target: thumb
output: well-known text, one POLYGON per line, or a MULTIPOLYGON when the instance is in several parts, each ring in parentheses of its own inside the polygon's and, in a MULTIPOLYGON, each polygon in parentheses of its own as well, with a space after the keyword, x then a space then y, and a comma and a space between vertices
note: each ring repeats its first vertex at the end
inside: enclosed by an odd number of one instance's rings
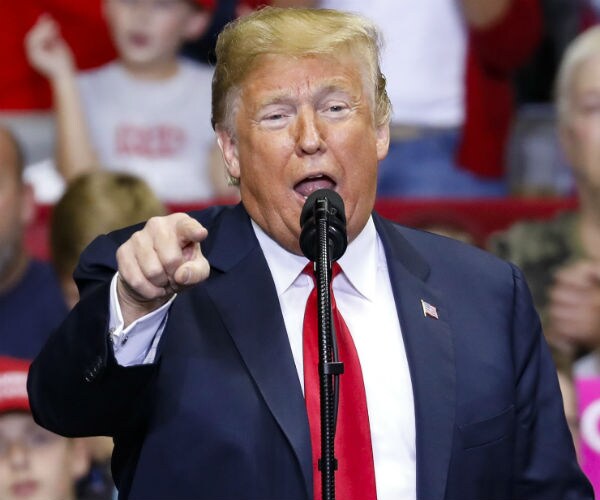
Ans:
POLYGON ((201 282, 208 278, 210 271, 210 265, 204 256, 201 254, 181 265, 174 273, 173 278, 178 289, 185 288, 201 282))

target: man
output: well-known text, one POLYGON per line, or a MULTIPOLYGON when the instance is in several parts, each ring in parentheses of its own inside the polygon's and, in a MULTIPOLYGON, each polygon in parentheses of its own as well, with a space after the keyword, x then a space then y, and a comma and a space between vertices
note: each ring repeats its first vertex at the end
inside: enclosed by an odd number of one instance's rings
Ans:
POLYGON ((0 128, 0 215, 0 296, 0 354, 32 359, 37 354, 52 331, 66 316, 67 311, 58 282, 49 264, 32 259, 27 253, 24 243, 25 229, 34 217, 34 200, 32 188, 23 182, 23 159, 19 146, 9 129, 0 128))
POLYGON ((381 60, 393 111, 390 127, 391 142, 387 157, 379 166, 378 196, 434 197, 495 197, 507 194, 506 170, 504 159, 507 140, 514 112, 513 88, 516 70, 530 58, 539 44, 542 27, 540 0, 405 0, 397 2, 380 0, 270 0, 274 6, 314 6, 360 13, 375 21, 383 34, 385 44, 381 60))
MULTIPOLYGON (((299 246, 299 217, 307 195, 319 188, 333 188, 345 201, 349 247, 339 261, 343 273, 333 280, 333 292, 359 354, 368 406, 367 431, 373 444, 349 455, 340 450, 352 442, 339 442, 340 498, 480 499, 533 498, 593 498, 588 484, 577 467, 563 412, 555 373, 523 280, 514 267, 472 247, 386 222, 373 213, 378 161, 385 156, 389 140, 389 103, 377 61, 377 30, 357 16, 331 11, 263 9, 230 25, 219 36, 213 93, 213 121, 231 180, 239 184, 242 202, 238 207, 216 207, 192 215, 175 214, 99 238, 83 254, 76 274, 81 290, 81 301, 32 366, 29 389, 35 415, 42 424, 65 435, 107 434, 115 437, 113 464, 121 498, 171 498, 310 499, 319 482, 315 446, 311 447, 312 414, 306 410, 303 391, 314 394, 303 369, 302 317, 312 287, 299 246), (365 460, 356 482, 342 473, 353 459, 365 460), (373 489, 360 495, 365 477, 373 489)), ((344 403, 344 372, 341 382, 340 420, 355 408, 344 403)))

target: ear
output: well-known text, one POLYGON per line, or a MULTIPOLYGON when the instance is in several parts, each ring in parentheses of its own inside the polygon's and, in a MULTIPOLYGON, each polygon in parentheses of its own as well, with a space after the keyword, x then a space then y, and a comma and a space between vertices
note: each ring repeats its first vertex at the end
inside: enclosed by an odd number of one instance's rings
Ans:
POLYGON ((228 174, 235 179, 239 179, 240 177, 239 155, 236 141, 227 131, 218 126, 216 131, 218 144, 223 156, 228 174))
POLYGON ((70 439, 70 469, 71 475, 74 480, 78 480, 84 476, 89 472, 91 460, 90 452, 84 439, 78 438, 70 439))
POLYGON ((376 142, 377 156, 380 161, 384 159, 387 155, 389 147, 390 139, 390 132, 389 123, 385 122, 387 123, 377 126, 376 131, 376 142))
POLYGON ((184 29, 184 39, 190 41, 200 38, 207 30, 212 19, 212 13, 208 11, 204 10, 195 9, 186 22, 184 29))
POLYGON ((79 300, 79 292, 76 284, 70 274, 68 275, 60 277, 60 283, 61 287, 64 297, 66 303, 69 310, 75 307, 79 300))

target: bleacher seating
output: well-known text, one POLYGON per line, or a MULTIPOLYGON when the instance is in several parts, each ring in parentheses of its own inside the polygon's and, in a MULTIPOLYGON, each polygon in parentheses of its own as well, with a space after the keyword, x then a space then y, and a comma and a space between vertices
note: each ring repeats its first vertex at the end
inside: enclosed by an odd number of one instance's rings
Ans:
MULTIPOLYGON (((505 198, 503 199, 467 200, 379 199, 376 204, 376 210, 383 216, 403 224, 414 227, 424 227, 435 223, 450 224, 468 231, 472 236, 476 244, 483 245, 486 239, 492 232, 504 229, 517 220, 548 219, 560 211, 576 208, 578 201, 574 198, 505 198)), ((33 255, 45 259, 49 258, 48 241, 48 224, 52 209, 52 205, 39 205, 35 221, 28 229, 26 236, 27 247, 33 255)), ((201 203, 194 205, 169 205, 169 211, 188 211, 205 208, 210 203, 201 203)))

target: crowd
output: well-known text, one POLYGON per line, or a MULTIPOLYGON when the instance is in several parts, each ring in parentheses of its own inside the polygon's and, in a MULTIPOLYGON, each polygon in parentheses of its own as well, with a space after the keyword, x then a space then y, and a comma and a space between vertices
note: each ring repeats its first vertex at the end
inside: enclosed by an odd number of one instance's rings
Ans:
MULTIPOLYGON (((545 221, 521 221, 492 237, 482 246, 523 270, 558 370, 567 416, 577 448, 579 444, 576 379, 600 376, 600 26, 600 3, 594 0, 415 0, 404 2, 380 0, 101 0, 85 2, 33 1, 22 3, 5 2, 0 5, 0 18, 7 27, 0 35, 7 54, 0 69, 0 421, 0 489, 2 498, 110 499, 116 495, 110 473, 111 440, 107 438, 66 439, 43 429, 31 417, 25 386, 28 365, 80 298, 72 277, 81 254, 97 236, 168 213, 168 205, 235 203, 240 199, 239 177, 231 166, 238 138, 214 132, 214 40, 226 23, 264 6, 332 9, 355 12, 374 20, 382 31, 382 67, 391 103, 389 150, 378 166, 377 193, 378 198, 477 199, 532 195, 576 196, 578 209, 545 221), (25 246, 25 234, 39 204, 51 205, 48 261, 33 258, 25 246), (531 128, 532 108, 543 115, 544 128, 531 128), (534 169, 543 171, 542 178, 527 176, 534 169)), ((420 228, 474 244, 466 225, 442 217, 422 224, 420 228)))

